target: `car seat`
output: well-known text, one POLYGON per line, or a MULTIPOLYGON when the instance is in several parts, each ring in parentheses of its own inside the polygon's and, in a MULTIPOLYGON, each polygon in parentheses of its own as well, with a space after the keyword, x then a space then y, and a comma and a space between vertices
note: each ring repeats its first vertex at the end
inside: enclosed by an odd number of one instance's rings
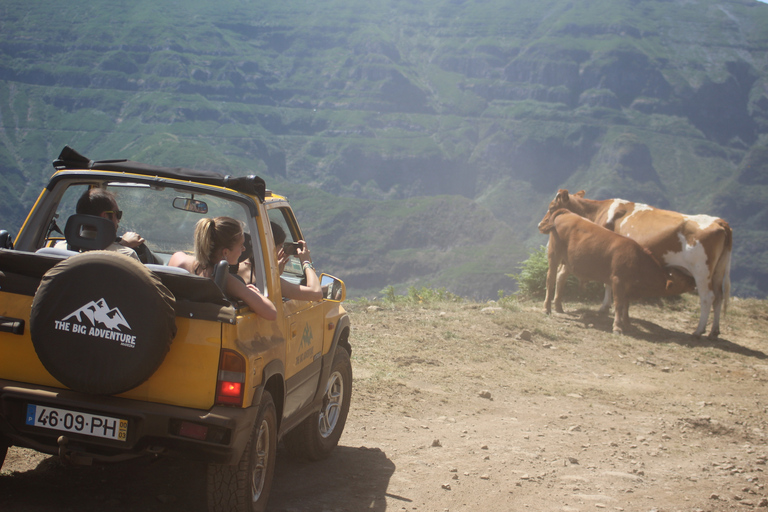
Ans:
POLYGON ((99 216, 80 214, 74 214, 69 217, 65 226, 64 233, 67 243, 68 249, 79 251, 104 250, 116 241, 116 229, 113 221, 99 216))

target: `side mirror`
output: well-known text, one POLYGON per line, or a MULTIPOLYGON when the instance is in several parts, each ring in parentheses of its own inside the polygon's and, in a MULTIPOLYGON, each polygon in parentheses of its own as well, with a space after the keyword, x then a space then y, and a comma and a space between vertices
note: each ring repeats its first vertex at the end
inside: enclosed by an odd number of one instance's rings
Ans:
POLYGON ((5 230, 0 230, 0 249, 13 249, 13 239, 9 232, 5 230))
POLYGON ((192 198, 175 197, 172 204, 174 208, 195 213, 204 214, 208 214, 208 205, 204 201, 196 200, 192 198))
POLYGON ((321 274, 320 279, 321 288, 323 293, 323 299, 335 302, 340 302, 344 301, 346 294, 345 286, 342 281, 332 276, 325 274, 321 274))

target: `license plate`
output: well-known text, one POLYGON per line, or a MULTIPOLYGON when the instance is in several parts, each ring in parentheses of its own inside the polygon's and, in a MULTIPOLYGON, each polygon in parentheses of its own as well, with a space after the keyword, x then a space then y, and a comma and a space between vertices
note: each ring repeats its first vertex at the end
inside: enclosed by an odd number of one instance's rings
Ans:
POLYGON ((47 428, 97 437, 125 441, 127 437, 128 420, 61 409, 31 404, 27 405, 26 425, 47 428))

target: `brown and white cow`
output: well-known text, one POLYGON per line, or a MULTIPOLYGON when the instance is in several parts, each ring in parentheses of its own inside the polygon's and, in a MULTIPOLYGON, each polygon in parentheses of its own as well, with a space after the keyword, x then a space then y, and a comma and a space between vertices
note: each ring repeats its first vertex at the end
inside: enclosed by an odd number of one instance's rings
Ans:
MULTIPOLYGON (((732 232, 728 223, 722 219, 705 215, 686 215, 620 199, 594 200, 586 199, 584 190, 572 194, 561 188, 549 206, 548 211, 553 212, 565 208, 617 233, 631 238, 650 251, 663 265, 684 270, 694 279, 700 300, 700 321, 693 335, 700 336, 705 332, 710 310, 714 310, 712 325, 709 337, 716 338, 720 332, 720 313, 726 311, 730 290, 730 265, 732 249, 732 232)), ((606 302, 602 306, 607 307, 610 292, 606 288, 606 302)))
POLYGON ((560 209, 553 212, 548 212, 539 225, 540 232, 550 234, 548 250, 547 296, 545 302, 546 313, 550 313, 553 291, 557 290, 556 304, 560 300, 559 295, 568 273, 558 273, 559 265, 564 265, 569 272, 584 280, 600 281, 611 287, 614 300, 614 317, 613 332, 620 334, 629 324, 628 308, 630 299, 645 297, 655 297, 680 294, 690 287, 690 278, 676 269, 664 268, 647 250, 631 239, 617 234, 565 209, 560 209))

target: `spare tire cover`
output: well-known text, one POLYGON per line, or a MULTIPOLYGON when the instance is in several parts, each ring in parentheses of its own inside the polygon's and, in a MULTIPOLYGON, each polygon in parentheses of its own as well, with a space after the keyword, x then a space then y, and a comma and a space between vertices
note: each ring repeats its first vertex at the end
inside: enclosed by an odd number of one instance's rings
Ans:
POLYGON ((53 377, 69 388, 86 393, 108 395, 120 393, 136 387, 150 377, 161 364, 176 333, 175 316, 175 300, 172 294, 153 273, 135 259, 112 251, 93 251, 73 256, 59 263, 44 275, 33 300, 30 318, 30 333, 35 350, 41 362, 53 377))

